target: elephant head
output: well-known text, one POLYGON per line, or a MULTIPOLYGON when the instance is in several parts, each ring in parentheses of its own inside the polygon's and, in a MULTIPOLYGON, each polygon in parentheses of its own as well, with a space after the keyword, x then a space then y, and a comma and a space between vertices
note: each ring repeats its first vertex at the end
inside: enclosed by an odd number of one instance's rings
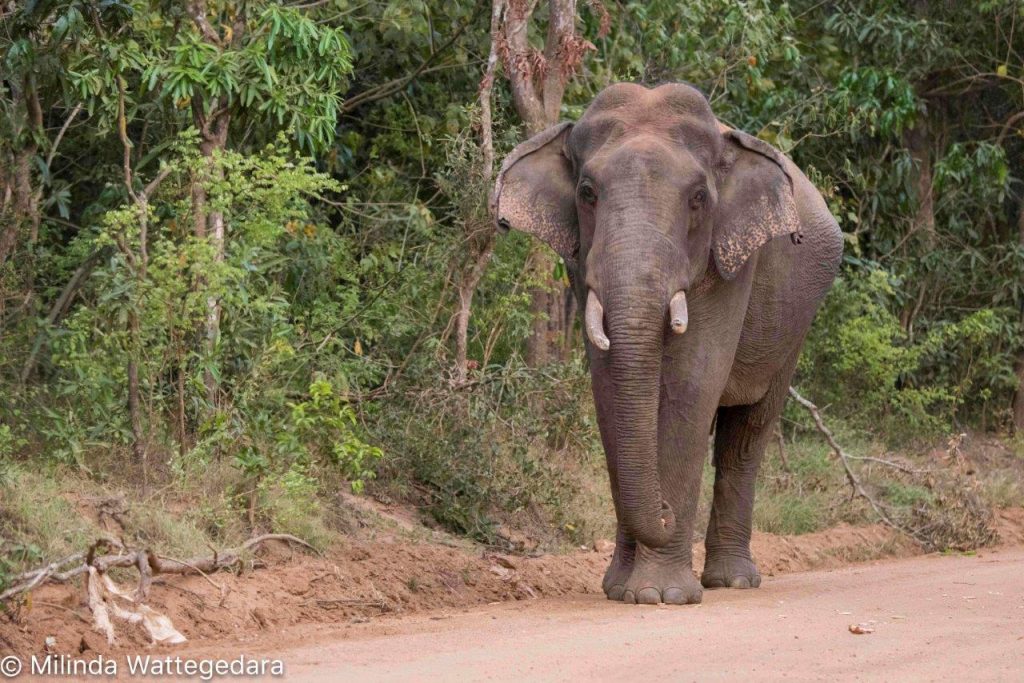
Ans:
POLYGON ((770 238, 799 230, 792 185, 783 157, 767 143, 719 124, 703 94, 686 84, 668 84, 652 89, 632 84, 617 84, 601 92, 576 124, 563 123, 540 133, 516 147, 503 164, 491 200, 499 228, 526 231, 545 241, 561 256, 586 293, 585 322, 590 354, 606 354, 614 387, 615 440, 622 522, 639 541, 654 548, 666 544, 674 533, 675 515, 662 496, 657 463, 657 428, 663 347, 671 334, 685 334, 688 326, 687 295, 714 268, 721 279, 732 280, 770 238))

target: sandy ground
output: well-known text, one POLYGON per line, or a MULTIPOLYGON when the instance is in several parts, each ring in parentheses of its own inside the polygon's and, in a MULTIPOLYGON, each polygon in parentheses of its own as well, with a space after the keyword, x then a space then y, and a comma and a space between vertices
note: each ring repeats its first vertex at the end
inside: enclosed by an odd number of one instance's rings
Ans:
POLYGON ((965 680, 1024 681, 1024 548, 981 552, 975 556, 932 556, 880 562, 827 571, 812 571, 767 578, 759 591, 706 591, 703 605, 692 607, 652 607, 620 605, 589 595, 489 606, 448 614, 421 615, 354 626, 281 634, 287 641, 306 643, 259 653, 284 659, 288 679, 305 681, 516 680, 965 680), (875 632, 856 636, 848 627, 861 623, 875 632))
MULTIPOLYGON (((261 569, 205 576, 155 576, 148 604, 171 619, 189 641, 179 646, 152 646, 141 628, 117 622, 117 641, 110 645, 95 630, 79 583, 45 586, 17 609, 0 615, 0 656, 53 657, 69 660, 123 659, 132 655, 210 659, 281 657, 286 664, 287 680, 478 680, 636 677, 641 670, 645 679, 796 678, 948 679, 954 676, 1024 681, 1024 507, 998 511, 995 522, 1003 545, 973 556, 920 557, 920 549, 881 525, 835 528, 794 537, 755 534, 752 546, 765 582, 759 591, 707 591, 702 606, 676 608, 627 606, 605 601, 598 587, 611 550, 610 542, 567 554, 530 557, 498 555, 478 547, 413 541, 402 535, 347 541, 320 558, 269 545, 258 559, 261 569), (851 635, 848 625, 873 622, 871 635, 851 635)), ((115 579, 130 589, 133 573, 121 571, 115 579)), ((695 566, 701 566, 703 554, 695 545, 695 566)))
MULTIPOLYGON (((223 571, 209 578, 173 575, 155 577, 147 604, 168 617, 188 639, 187 648, 272 641, 299 625, 323 624, 335 626, 366 621, 389 621, 424 612, 600 592, 600 581, 610 558, 611 542, 571 553, 530 557, 500 555, 468 544, 454 547, 396 537, 386 539, 345 541, 324 557, 316 557, 274 545, 261 552, 259 569, 235 574, 223 571)), ((51 652, 72 657, 150 651, 149 639, 141 629, 117 622, 117 642, 111 646, 94 630, 81 585, 77 583, 42 587, 20 610, 0 614, 0 654, 10 651, 23 655, 51 652)), ((844 525, 820 532, 792 537, 756 534, 752 546, 762 573, 769 576, 787 572, 845 566, 853 562, 921 553, 917 547, 882 526, 853 527, 844 525)), ((1024 539, 1024 512, 1023 508, 1001 513, 1001 533, 1006 540, 1024 539)), ((116 578, 124 589, 134 589, 136 573, 122 570, 116 578)), ((703 547, 695 545, 695 567, 703 566, 703 547)), ((157 648, 157 652, 175 652, 177 648, 157 648)))

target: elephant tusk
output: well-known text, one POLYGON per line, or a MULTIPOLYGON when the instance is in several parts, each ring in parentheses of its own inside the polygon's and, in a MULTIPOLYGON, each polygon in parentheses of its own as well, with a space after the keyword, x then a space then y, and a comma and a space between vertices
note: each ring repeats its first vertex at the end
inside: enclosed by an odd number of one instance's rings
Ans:
POLYGON ((680 289, 672 298, 669 305, 670 315, 670 326, 675 334, 682 334, 687 330, 688 324, 688 312, 685 292, 680 289))
POLYGON ((610 346, 610 342, 604 331, 603 324, 603 308, 595 292, 590 290, 587 298, 585 314, 585 326, 588 337, 593 344, 602 351, 607 351, 610 346))

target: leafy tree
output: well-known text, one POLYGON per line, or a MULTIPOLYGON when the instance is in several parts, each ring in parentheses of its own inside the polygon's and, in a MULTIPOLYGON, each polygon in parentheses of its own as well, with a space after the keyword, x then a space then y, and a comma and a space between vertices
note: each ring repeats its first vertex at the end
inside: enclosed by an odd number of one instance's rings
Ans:
POLYGON ((569 411, 568 389, 586 395, 581 353, 556 330, 568 319, 558 266, 521 235, 494 240, 485 202, 494 164, 522 138, 562 118, 576 118, 599 90, 612 82, 686 80, 703 89, 719 117, 790 153, 822 191, 847 236, 843 277, 824 306, 800 368, 800 382, 850 424, 906 438, 960 424, 992 429, 1024 424, 1024 202, 1021 181, 1024 128, 1019 0, 966 3, 693 0, 689 2, 356 2, 279 3, 268 0, 51 0, 2 5, 0 36, 0 449, 7 460, 36 458, 76 466, 99 477, 153 482, 197 473, 216 460, 231 463, 238 478, 231 492, 258 507, 281 491, 297 499, 323 493, 342 480, 369 485, 371 471, 398 483, 407 464, 437 518, 493 541, 488 501, 499 497, 518 510, 563 497, 565 490, 513 489, 519 472, 549 471, 542 454, 596 454, 594 423, 585 403, 569 411), (558 366, 523 368, 521 356, 568 359, 558 366), (109 466, 106 453, 126 454, 129 467, 109 466), (523 406, 542 402, 552 409, 528 417, 523 406), (502 483, 485 482, 497 457, 502 483), (465 467, 447 467, 454 452, 465 467))

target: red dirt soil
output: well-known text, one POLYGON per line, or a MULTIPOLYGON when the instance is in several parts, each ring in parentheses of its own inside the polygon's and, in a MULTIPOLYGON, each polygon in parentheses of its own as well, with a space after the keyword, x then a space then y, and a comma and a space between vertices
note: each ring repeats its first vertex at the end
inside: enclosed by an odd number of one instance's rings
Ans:
MULTIPOLYGON (((612 548, 609 542, 598 542, 593 550, 528 558, 393 538, 373 541, 351 540, 322 559, 295 552, 276 544, 260 553, 261 568, 238 575, 224 572, 210 576, 156 576, 148 605, 169 617, 190 643, 160 651, 169 652, 196 646, 262 641, 293 625, 356 623, 433 610, 573 594, 596 594, 612 548)), ((49 652, 85 657, 110 652, 148 651, 149 641, 141 630, 116 621, 118 641, 112 648, 92 627, 92 617, 84 603, 80 584, 46 586, 36 591, 19 612, 0 617, 0 651, 23 655, 44 653, 47 637, 56 639, 49 652)), ((789 537, 755 533, 753 551, 763 574, 769 575, 813 569, 826 569, 884 557, 904 557, 920 553, 918 547, 882 525, 858 527, 842 526, 816 533, 789 537)), ((1003 544, 1024 544, 1024 508, 998 512, 998 528, 1003 544)), ((123 586, 132 586, 137 576, 132 572, 116 577, 123 586)), ((703 566, 703 547, 696 543, 694 567, 703 566)))

